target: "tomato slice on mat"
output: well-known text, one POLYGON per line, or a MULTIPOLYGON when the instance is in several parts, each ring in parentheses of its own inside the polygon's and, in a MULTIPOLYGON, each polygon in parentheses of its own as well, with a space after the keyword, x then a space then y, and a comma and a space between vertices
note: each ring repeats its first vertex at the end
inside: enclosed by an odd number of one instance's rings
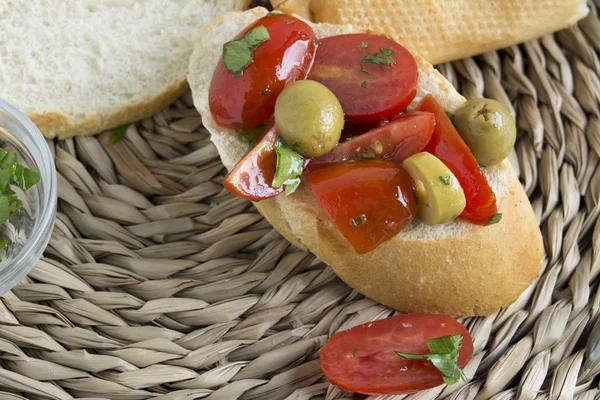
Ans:
POLYGON ((391 238, 410 223, 417 212, 417 204, 413 194, 414 182, 409 173, 402 167, 394 162, 379 160, 314 165, 310 164, 307 176, 307 182, 322 210, 359 254, 368 252, 391 238))
POLYGON ((432 137, 425 150, 440 159, 452 172, 456 177, 464 191, 466 199, 466 206, 461 217, 471 222, 484 225, 492 222, 492 217, 498 213, 496 197, 477 161, 458 133, 442 107, 431 95, 427 95, 418 105, 416 110, 434 113, 436 121, 436 125, 432 137))
POLYGON ((274 188, 271 186, 274 178, 277 160, 277 156, 274 145, 278 137, 278 133, 274 124, 271 124, 264 134, 259 138, 254 146, 238 163, 228 174, 223 182, 224 187, 235 195, 254 201, 262 200, 276 196, 284 191, 284 187, 274 188))
POLYGON ((422 112, 401 114, 398 118, 381 127, 373 129, 361 135, 342 142, 328 154, 313 159, 310 163, 329 163, 350 160, 379 159, 385 159, 397 162, 401 162, 408 157, 423 150, 429 141, 433 132, 435 124, 434 114, 422 112))
POLYGON ((385 37, 369 34, 348 34, 329 37, 320 40, 313 65, 308 78, 320 82, 330 89, 340 101, 347 120, 364 123, 380 121, 386 119, 391 119, 408 106, 415 97, 418 77, 418 71, 416 63, 409 51, 394 41, 385 37))
POLYGON ((412 314, 404 314, 393 317, 360 325, 351 329, 337 333, 327 340, 320 353, 321 368, 331 383, 347 391, 368 394, 404 394, 437 386, 444 383, 441 373, 428 361, 403 359, 394 352, 425 354, 430 352, 426 340, 460 334, 462 338, 457 363, 460 368, 464 367, 472 356, 473 346, 471 336, 465 327, 452 318, 440 315, 412 314))
POLYGON ((269 119, 273 115, 275 102, 279 94, 288 83, 305 78, 312 63, 316 47, 314 31, 305 22, 288 15, 272 15, 261 18, 241 32, 234 40, 242 39, 255 28, 263 26, 268 32, 268 39, 259 44, 250 55, 250 64, 242 70, 240 77, 225 68, 223 56, 219 61, 209 87, 209 105, 213 117, 220 126, 236 129, 250 129, 269 119))

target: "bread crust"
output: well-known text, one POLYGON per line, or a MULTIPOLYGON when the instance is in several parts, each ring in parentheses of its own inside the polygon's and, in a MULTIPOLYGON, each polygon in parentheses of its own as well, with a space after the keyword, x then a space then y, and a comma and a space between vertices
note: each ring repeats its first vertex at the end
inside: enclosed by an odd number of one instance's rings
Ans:
MULTIPOLYGON (((498 197, 503 219, 497 225, 482 227, 457 220, 442 227, 427 227, 421 221, 414 222, 392 239, 367 254, 358 255, 319 208, 312 193, 305 183, 301 184, 297 192, 290 196, 282 195, 255 203, 257 208, 284 237, 301 249, 308 249, 331 266, 341 279, 360 292, 384 304, 403 311, 440 313, 454 315, 486 315, 513 302, 524 289, 531 284, 539 273, 543 250, 541 234, 531 206, 508 161, 487 170, 486 174, 498 197)), ((248 147, 236 132, 218 127, 212 119, 208 105, 208 86, 220 52, 221 45, 245 26, 263 15, 267 12, 255 9, 244 13, 231 13, 217 17, 204 31, 204 41, 199 42, 190 62, 190 84, 195 102, 227 168, 231 169, 243 155, 248 147)), ((417 100, 430 92, 448 110, 455 110, 464 100, 441 75, 419 56, 414 56, 420 72, 417 100)), ((319 37, 352 32, 354 28, 322 24, 312 25, 319 37)))
POLYGON ((367 2, 360 0, 270 0, 273 7, 287 13, 296 14, 316 22, 324 22, 338 24, 351 24, 361 29, 389 35, 412 51, 419 53, 434 64, 463 58, 527 41, 567 27, 587 15, 589 11, 585 0, 506 0, 494 2, 487 0, 410 0, 379 0, 367 2))

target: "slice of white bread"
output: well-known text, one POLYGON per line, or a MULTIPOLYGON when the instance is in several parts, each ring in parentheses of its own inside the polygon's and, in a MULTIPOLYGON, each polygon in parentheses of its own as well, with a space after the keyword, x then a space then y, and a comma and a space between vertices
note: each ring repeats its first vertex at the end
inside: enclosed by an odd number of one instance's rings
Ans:
MULTIPOLYGON (((321 211, 307 185, 303 183, 295 194, 289 196, 283 195, 255 203, 258 209, 280 233, 299 248, 308 249, 330 265, 342 280, 372 299, 402 311, 443 313, 454 315, 487 315, 499 307, 509 305, 538 276, 543 250, 540 230, 530 204, 509 163, 505 161, 502 165, 486 169, 486 174, 498 199, 503 218, 499 224, 484 227, 457 220, 444 226, 430 227, 416 220, 391 240, 367 254, 358 255, 321 211)), ((267 11, 259 8, 243 12, 222 14, 205 27, 191 58, 188 78, 196 107, 202 116, 204 126, 208 129, 226 167, 232 169, 248 149, 246 141, 234 131, 217 126, 210 114, 208 102, 208 90, 214 69, 221 55, 222 45, 255 20, 265 15, 267 11)), ((421 57, 416 56, 419 72, 418 93, 413 105, 430 92, 447 110, 454 111, 464 100, 446 79, 421 57)), ((356 31, 350 25, 311 24, 319 38, 356 31)))
POLYGON ((505 47, 539 37, 564 28, 586 16, 589 11, 585 0, 503 0, 499 1, 481 0, 325 0, 271 0, 273 7, 291 14, 296 14, 313 21, 340 24, 351 24, 359 29, 388 35, 412 51, 418 52, 427 60, 434 64, 466 57, 505 47))
POLYGON ((250 0, 28 0, 0 1, 0 97, 28 115, 47 138, 66 138, 78 135, 89 135, 150 116, 163 109, 187 89, 186 75, 189 58, 201 28, 219 13, 247 9, 250 0))

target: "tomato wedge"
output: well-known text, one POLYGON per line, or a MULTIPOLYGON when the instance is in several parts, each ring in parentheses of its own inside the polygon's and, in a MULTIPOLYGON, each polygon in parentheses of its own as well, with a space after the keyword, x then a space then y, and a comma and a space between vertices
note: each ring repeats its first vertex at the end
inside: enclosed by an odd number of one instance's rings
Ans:
POLYGON ((322 164, 312 167, 310 163, 306 181, 323 211, 353 247, 357 253, 362 254, 372 250, 394 236, 411 222, 417 212, 417 205, 413 193, 414 181, 404 168, 393 162, 381 160, 369 160, 356 162, 346 162, 334 164, 322 164))
POLYGON ((305 78, 312 63, 316 47, 314 42, 315 35, 312 29, 305 22, 288 15, 270 15, 258 20, 236 36, 234 40, 239 40, 256 27, 264 26, 269 34, 269 39, 257 46, 252 55, 253 62, 244 69, 242 76, 236 78, 233 73, 225 69, 223 59, 220 59, 213 76, 209 90, 209 105, 213 117, 220 126, 235 129, 250 129, 269 119, 273 115, 276 98, 287 84, 296 80, 305 78))
POLYGON ((229 173, 223 182, 224 187, 231 192, 236 195, 252 201, 257 201, 273 197, 283 192, 285 187, 275 188, 271 186, 274 177, 277 160, 277 154, 273 147, 278 137, 278 133, 274 124, 273 123, 257 141, 255 145, 238 163, 229 173))
POLYGON ((369 34, 349 34, 329 37, 320 40, 313 65, 308 78, 320 82, 330 89, 340 101, 347 120, 364 123, 380 121, 386 119, 392 119, 411 103, 416 94, 418 71, 416 63, 409 51, 394 41, 385 37, 369 34))
POLYGON ((435 125, 434 114, 422 112, 413 112, 401 115, 396 119, 383 126, 341 143, 329 153, 312 160, 311 163, 330 163, 350 160, 373 159, 385 159, 396 162, 400 162, 410 156, 423 150, 431 138, 435 125))
POLYGON ((473 353, 472 339, 467 329, 455 320, 447 316, 418 314, 404 314, 393 317, 360 325, 351 329, 337 333, 327 340, 320 353, 321 368, 330 382, 344 390, 365 394, 405 394, 437 386, 444 383, 441 374, 430 362, 421 360, 406 360, 396 355, 395 351, 416 354, 430 353, 425 340, 459 334, 463 336, 457 364, 462 368, 466 365, 473 353))
POLYGON ((417 106, 417 110, 429 112, 435 114, 436 124, 432 137, 424 150, 439 158, 452 172, 456 177, 464 191, 466 199, 466 206, 461 217, 471 222, 484 225, 489 224, 491 217, 498 213, 495 195, 475 158, 456 130, 445 111, 431 95, 427 95, 417 106))

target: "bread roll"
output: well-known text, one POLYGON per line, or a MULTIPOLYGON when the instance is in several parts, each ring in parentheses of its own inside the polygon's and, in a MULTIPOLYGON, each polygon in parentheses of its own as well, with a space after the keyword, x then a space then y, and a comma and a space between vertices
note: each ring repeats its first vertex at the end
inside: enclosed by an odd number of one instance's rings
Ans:
POLYGON ((296 14, 316 22, 324 22, 338 24, 351 24, 359 29, 388 35, 412 51, 419 53, 432 64, 463 58, 527 41, 564 28, 586 16, 589 11, 585 0, 504 0, 500 1, 480 0, 375 0, 371 1, 355 0, 271 0, 273 7, 287 13, 296 14))
POLYGON ((151 116, 165 108, 187 89, 186 75, 189 57, 200 30, 218 13, 246 9, 250 0, 118 0, 82 0, 72 1, 52 0, 0 1, 0 97, 28 115, 46 137, 63 139, 77 135, 88 135, 151 116))
MULTIPOLYGON (((293 195, 282 195, 255 203, 258 209, 280 233, 299 248, 309 250, 331 266, 341 279, 365 295, 384 304, 402 311, 441 313, 453 315, 488 315, 500 307, 510 305, 518 296, 538 275, 542 256, 542 240, 536 219, 526 196, 509 163, 506 161, 500 165, 486 169, 485 173, 498 199, 503 218, 499 224, 484 227, 457 220, 447 225, 431 227, 416 220, 392 239, 367 254, 357 255, 320 209, 307 185, 303 183, 293 195)), ((229 13, 218 16, 205 29, 191 57, 189 79, 195 104, 227 168, 232 169, 249 148, 247 142, 234 131, 217 126, 210 113, 208 102, 208 90, 214 69, 221 55, 222 45, 233 37, 242 29, 267 13, 265 9, 253 9, 245 12, 229 13)), ((413 105, 430 92, 443 107, 453 112, 465 99, 422 57, 416 56, 419 72, 418 93, 413 105)), ((318 38, 357 31, 349 25, 312 24, 318 38)))

